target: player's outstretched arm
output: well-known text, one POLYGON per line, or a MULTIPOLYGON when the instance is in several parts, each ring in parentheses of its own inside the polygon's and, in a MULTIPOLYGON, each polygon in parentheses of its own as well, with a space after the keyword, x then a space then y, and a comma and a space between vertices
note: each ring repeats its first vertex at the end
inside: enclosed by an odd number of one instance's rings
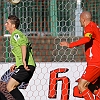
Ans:
POLYGON ((65 41, 61 42, 60 41, 60 46, 64 46, 69 47, 69 43, 65 41))
POLYGON ((76 46, 78 46, 88 43, 91 39, 88 37, 84 37, 82 38, 77 41, 73 42, 69 44, 69 47, 72 48, 76 46))
POLYGON ((89 37, 84 37, 74 42, 69 43, 65 41, 61 42, 60 41, 60 46, 65 46, 71 48, 76 47, 74 46, 79 46, 85 44, 91 40, 89 37))

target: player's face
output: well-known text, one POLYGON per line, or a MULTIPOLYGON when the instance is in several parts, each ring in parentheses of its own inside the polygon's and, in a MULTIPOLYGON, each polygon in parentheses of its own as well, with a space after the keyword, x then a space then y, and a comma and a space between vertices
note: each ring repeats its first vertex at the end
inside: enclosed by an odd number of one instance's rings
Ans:
POLYGON ((10 32, 13 28, 13 24, 11 23, 10 19, 8 19, 5 24, 6 30, 10 32))
POLYGON ((80 18, 80 22, 82 27, 84 27, 85 22, 84 24, 85 21, 84 18, 83 19, 81 15, 80 18))

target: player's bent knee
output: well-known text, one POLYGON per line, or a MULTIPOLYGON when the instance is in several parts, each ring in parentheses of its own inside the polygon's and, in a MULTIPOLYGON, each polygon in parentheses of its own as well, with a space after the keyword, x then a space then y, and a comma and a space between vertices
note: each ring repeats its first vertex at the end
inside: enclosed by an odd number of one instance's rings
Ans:
POLYGON ((6 87, 9 93, 11 90, 11 88, 8 84, 6 87))
POLYGON ((83 88, 83 87, 80 83, 78 86, 79 91, 82 92, 83 88))
POLYGON ((81 92, 83 92, 88 86, 89 82, 83 79, 82 79, 79 81, 78 88, 80 91, 81 92))
POLYGON ((87 88, 82 84, 79 84, 78 87, 79 91, 82 92, 87 88))
POLYGON ((19 84, 20 83, 15 80, 16 79, 11 78, 8 83, 7 85, 7 89, 9 92, 16 88, 19 84))
POLYGON ((6 87, 9 92, 15 89, 16 87, 17 86, 13 86, 7 85, 6 87))
POLYGON ((8 83, 6 87, 9 92, 13 90, 15 88, 9 84, 8 83))

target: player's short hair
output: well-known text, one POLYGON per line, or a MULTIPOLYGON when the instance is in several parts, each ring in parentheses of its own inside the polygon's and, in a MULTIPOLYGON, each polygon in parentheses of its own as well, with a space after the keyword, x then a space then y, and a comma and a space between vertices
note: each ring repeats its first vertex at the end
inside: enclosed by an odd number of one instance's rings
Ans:
POLYGON ((13 24, 15 24, 15 28, 17 29, 19 27, 20 21, 18 17, 14 15, 11 15, 7 18, 12 21, 10 22, 13 24))

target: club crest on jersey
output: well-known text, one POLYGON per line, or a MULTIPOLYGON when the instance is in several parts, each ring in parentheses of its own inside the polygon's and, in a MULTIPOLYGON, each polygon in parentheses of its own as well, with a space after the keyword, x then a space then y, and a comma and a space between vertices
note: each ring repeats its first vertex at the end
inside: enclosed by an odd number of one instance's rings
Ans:
POLYGON ((17 42, 18 39, 20 39, 20 37, 17 33, 16 35, 15 33, 14 38, 17 42))

